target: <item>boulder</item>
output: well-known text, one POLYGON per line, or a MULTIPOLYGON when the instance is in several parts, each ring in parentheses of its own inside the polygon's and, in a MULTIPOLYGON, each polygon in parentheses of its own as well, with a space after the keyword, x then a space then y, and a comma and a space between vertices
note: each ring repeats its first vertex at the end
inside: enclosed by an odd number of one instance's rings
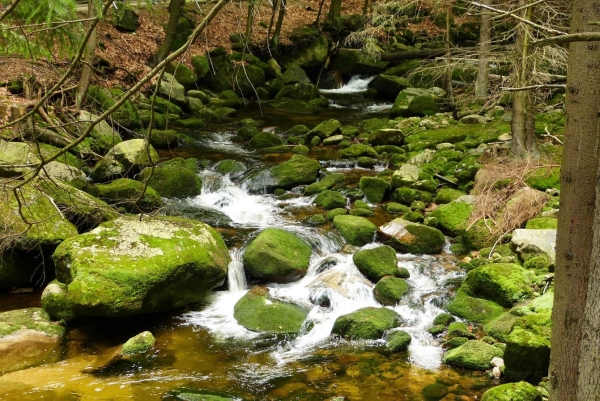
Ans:
POLYGON ((272 298, 268 288, 264 287, 255 287, 247 292, 236 304, 234 308, 234 316, 239 324, 252 331, 279 334, 295 334, 299 332, 308 314, 308 310, 295 304, 288 303, 272 298))
POLYGON ((306 73, 300 66, 295 66, 293 65, 286 69, 282 76, 282 80, 285 85, 292 85, 298 83, 306 84, 310 84, 311 82, 306 73))
POLYGON ((469 295, 463 290, 459 289, 454 297, 447 306, 447 310, 451 313, 466 320, 477 323, 485 323, 491 321, 496 318, 504 312, 504 308, 492 301, 480 298, 473 297, 469 295))
MULTIPOLYGON (((538 325, 536 321, 533 326, 526 327, 528 322, 517 322, 515 327, 508 336, 504 358, 505 365, 504 374, 507 380, 513 381, 524 380, 532 382, 538 382, 544 377, 548 375, 551 348, 549 327, 550 323, 550 313, 544 315, 546 326, 538 325)), ((529 320, 538 320, 534 318, 529 320)))
POLYGON ((91 176, 96 182, 105 182, 111 179, 134 175, 139 173, 143 168, 151 165, 159 160, 159 156, 150 144, 148 150, 144 139, 132 139, 118 144, 109 151, 102 160, 97 163, 92 171, 91 176))
POLYGON ((176 81, 182 85, 187 89, 192 89, 196 88, 196 81, 198 81, 198 77, 195 73, 194 70, 181 63, 174 63, 167 66, 167 72, 173 75, 176 81))
POLYGON ((401 352, 407 350, 407 349, 411 342, 412 338, 407 332, 401 330, 397 330, 390 333, 387 338, 387 342, 386 347, 389 351, 394 352, 401 352))
POLYGON ((401 130, 392 128, 386 128, 382 129, 378 129, 370 133, 369 138, 369 143, 374 146, 387 145, 402 146, 404 142, 404 134, 401 130))
POLYGON ((87 190, 90 194, 116 207, 121 207, 131 213, 148 212, 155 210, 161 207, 163 203, 161 197, 152 187, 143 185, 144 183, 128 178, 120 178, 109 183, 103 184, 98 184, 88 187, 87 190))
POLYGON ((419 180, 419 176, 421 172, 420 168, 414 164, 410 164, 406 163, 401 166, 398 170, 395 170, 392 176, 391 181, 392 188, 396 189, 402 187, 410 187, 419 180))
MULTIPOLYGON (((210 61, 206 55, 203 54, 201 55, 192 56, 191 61, 194 72, 198 79, 204 78, 208 74, 210 70, 210 61)), ((189 94, 188 92, 188 96, 192 96, 189 94)))
POLYGON ((387 276, 378 281, 374 289, 374 295, 376 300, 381 304, 385 306, 396 306, 400 300, 408 290, 410 288, 404 279, 391 276, 387 276))
POLYGON ((445 237, 438 229, 398 218, 379 227, 379 232, 388 244, 401 252, 419 254, 435 254, 441 252, 445 243, 445 237))
POLYGON ((319 124, 311 130, 306 134, 306 139, 309 143, 313 137, 318 136, 322 140, 323 140, 337 133, 341 132, 341 123, 335 119, 324 121, 319 124))
POLYGON ((344 338, 354 340, 374 340, 382 338, 386 331, 399 326, 401 318, 394 310, 386 308, 366 307, 345 315, 338 317, 335 322, 332 330, 332 334, 338 335, 344 338))
POLYGON ((430 94, 427 90, 416 88, 407 88, 400 91, 396 97, 394 103, 390 112, 390 118, 403 117, 409 117, 413 115, 411 111, 408 110, 408 107, 413 98, 420 96, 430 96, 430 94))
MULTIPOLYGON (((85 139, 82 143, 75 148, 80 154, 84 154, 88 152, 88 149, 100 154, 104 154, 116 145, 123 142, 120 134, 115 130, 104 120, 103 120, 96 124, 90 133, 89 137, 85 139)), ((90 124, 90 122, 96 120, 98 116, 82 110, 79 114, 78 119, 78 127, 82 132, 86 130, 90 124)))
POLYGON ((345 180, 345 176, 340 173, 333 173, 328 175, 321 180, 305 187, 304 195, 308 196, 320 193, 324 191, 332 188, 339 184, 343 183, 345 180))
POLYGON ((316 205, 321 207, 326 210, 330 210, 338 208, 342 208, 346 207, 347 201, 345 197, 340 193, 336 191, 328 190, 324 190, 318 194, 313 203, 316 205))
POLYGON ((362 274, 375 283, 387 276, 394 276, 399 277, 399 272, 397 258, 395 250, 389 246, 379 246, 379 247, 360 250, 356 251, 353 256, 353 261, 354 263, 362 274))
POLYGON ((156 90, 159 96, 169 100, 174 103, 181 107, 186 106, 185 87, 178 82, 174 76, 170 74, 165 72, 162 77, 161 82, 157 86, 156 90))
POLYGON ((389 186, 388 182, 380 178, 374 177, 368 177, 364 176, 360 178, 359 184, 359 188, 363 191, 368 202, 375 204, 380 203, 384 198, 387 190, 389 186))
POLYGON ((284 54, 281 58, 282 65, 286 68, 294 66, 305 68, 317 68, 322 66, 326 62, 329 52, 329 43, 326 37, 317 33, 309 40, 302 44, 305 46, 300 46, 292 53, 288 54, 284 54))
POLYGON ((494 357, 502 357, 503 353, 499 348, 481 341, 475 340, 470 340, 458 347, 448 351, 443 357, 443 361, 449 365, 476 370, 486 370, 492 368, 491 361, 494 357))
POLYGON ((526 382, 523 381, 515 383, 507 383, 493 387, 485 391, 482 396, 481 401, 542 401, 543 399, 541 395, 537 390, 535 386, 526 382))
POLYGON ((243 256, 244 267, 250 276, 266 281, 284 283, 291 282, 303 277, 307 271, 312 251, 311 247, 303 240, 292 233, 279 228, 267 228, 258 235, 248 246, 243 256))
POLYGON ((532 286, 532 281, 526 270, 516 264, 504 263, 494 263, 481 266, 469 271, 461 286, 466 293, 472 296, 487 299, 507 308, 510 307, 517 302, 531 297, 533 293, 532 286))
POLYGON ((27 143, 19 142, 10 142, 0 139, 0 177, 9 178, 23 176, 27 173, 33 171, 33 167, 26 167, 26 165, 39 163, 40 161, 38 157, 31 150, 27 143))
POLYGON ((138 29, 140 24, 139 17, 135 11, 124 3, 118 2, 116 7, 116 11, 112 13, 113 17, 112 21, 112 25, 120 32, 132 33, 138 29))
POLYGON ((439 223, 438 224, 439 229, 446 235, 455 236, 463 235, 468 226, 468 223, 473 207, 470 203, 461 201, 458 199, 449 203, 441 205, 429 214, 429 216, 437 218, 439 223))
POLYGON ((460 119, 461 122, 467 124, 482 124, 487 123, 492 121, 492 119, 488 117, 479 115, 477 114, 472 114, 465 116, 460 119))
POLYGON ((434 199, 434 202, 439 205, 443 204, 447 204, 457 199, 466 194, 462 191, 457 190, 452 188, 441 188, 437 193, 434 199))
POLYGON ((374 241, 374 238, 377 231, 377 227, 364 217, 345 215, 338 215, 333 218, 334 226, 349 243, 356 246, 362 246, 374 241))
POLYGON ((6 373, 44 364, 57 362, 62 356, 61 344, 65 331, 63 327, 51 321, 49 315, 40 308, 30 308, 26 309, 19 309, 0 313, 0 374, 6 373))
POLYGON ((77 318, 77 315, 73 309, 73 305, 67 296, 67 285, 56 280, 53 280, 45 287, 41 297, 41 304, 43 309, 54 319, 69 322, 77 318))
POLYGON ((290 189, 296 186, 306 184, 310 184, 316 181, 321 167, 320 163, 316 160, 300 155, 293 155, 289 160, 281 164, 270 169, 270 174, 275 182, 274 186, 279 188, 290 189))
POLYGON ((378 74, 384 71, 389 63, 384 61, 376 61, 367 57, 364 57, 358 50, 350 49, 340 49, 332 61, 328 69, 339 71, 345 78, 349 78, 354 75, 373 75, 378 74))
POLYGON ((147 184, 157 192, 161 197, 174 197, 178 198, 193 197, 199 195, 202 189, 202 179, 197 175, 198 169, 196 163, 196 159, 185 159, 178 157, 158 165, 153 168, 147 168, 143 170, 140 176, 140 180, 145 181, 147 180, 147 184))
POLYGON ((247 167, 242 163, 238 161, 231 159, 227 159, 219 161, 216 165, 214 169, 219 173, 224 175, 228 174, 232 175, 236 175, 241 173, 247 170, 247 167))
POLYGON ((381 97, 389 99, 395 99, 399 92, 407 88, 412 86, 407 78, 400 77, 391 75, 381 74, 371 81, 368 86, 377 90, 377 94, 381 97))
POLYGON ((55 161, 51 161, 45 165, 43 170, 39 173, 41 177, 46 177, 52 180, 56 180, 66 182, 71 182, 75 180, 85 180, 86 176, 80 169, 55 161))
POLYGON ((374 158, 378 158, 379 154, 373 149, 373 147, 362 144, 353 144, 348 147, 344 149, 339 150, 339 154, 344 158, 357 158, 361 156, 365 156, 374 158))
POLYGON ((148 331, 145 331, 127 340, 123 345, 121 351, 121 355, 134 355, 145 354, 151 351, 154 347, 155 343, 155 339, 152 333, 148 331))
POLYGON ((60 244, 53 256, 58 281, 67 285, 66 300, 78 315, 116 317, 163 311, 202 301, 212 289, 222 284, 225 278, 230 257, 226 246, 219 234, 212 228, 201 222, 181 218, 133 219, 123 217, 102 224, 90 232, 73 237, 60 244))
POLYGON ((256 148, 265 148, 283 145, 284 141, 278 136, 274 133, 266 131, 263 131, 253 136, 248 143, 249 146, 256 148))
POLYGON ((453 322, 448 325, 447 333, 447 337, 450 338, 458 337, 462 337, 470 339, 474 339, 477 337, 470 331, 469 331, 466 324, 462 322, 453 322))
POLYGON ((551 265, 554 265, 555 261, 555 255, 556 237, 557 229, 515 229, 511 239, 511 249, 518 254, 521 260, 526 261, 536 256, 547 256, 551 265))
POLYGON ((316 105, 298 99, 294 99, 286 97, 283 97, 278 99, 267 102, 262 102, 266 107, 285 111, 290 113, 299 114, 315 114, 319 112, 320 108, 316 105))
POLYGON ((177 131, 172 129, 166 130, 158 130, 154 129, 151 136, 150 140, 150 144, 156 149, 173 149, 179 146, 178 136, 177 131))
POLYGON ((311 83, 294 83, 296 84, 291 84, 284 87, 276 94, 275 99, 278 99, 284 97, 301 100, 307 102, 313 99, 319 98, 320 94, 317 86, 311 83))

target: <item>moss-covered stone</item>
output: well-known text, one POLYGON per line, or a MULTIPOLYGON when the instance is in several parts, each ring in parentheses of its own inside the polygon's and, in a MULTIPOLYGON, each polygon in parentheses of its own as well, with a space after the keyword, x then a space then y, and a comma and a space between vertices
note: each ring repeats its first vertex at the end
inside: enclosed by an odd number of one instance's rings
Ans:
POLYGON ((449 392, 448 387, 440 383, 433 383, 424 387, 421 392, 425 400, 430 401, 437 401, 443 399, 449 392))
POLYGON ((60 359, 62 352, 60 344, 65 332, 63 327, 52 322, 48 314, 39 308, 29 308, 27 309, 19 309, 0 313, 0 373, 6 373, 44 364, 56 362, 60 359))
POLYGON ((442 313, 438 315, 434 318, 433 324, 436 325, 442 325, 446 326, 455 320, 453 316, 448 313, 442 313))
POLYGON ((547 256, 537 256, 531 258, 524 263, 523 267, 526 269, 532 269, 541 272, 548 272, 550 269, 550 264, 547 256))
POLYGON ((145 331, 127 340, 123 345, 121 351, 121 355, 130 355, 143 354, 147 353, 153 349, 155 343, 155 339, 152 333, 148 331, 145 331))
POLYGON ((347 202, 346 198, 340 193, 336 191, 324 190, 318 194, 313 203, 327 210, 331 210, 337 208, 344 208, 347 202))
POLYGON ((280 334, 294 334, 300 331, 302 325, 308 314, 308 310, 297 305, 282 302, 275 299, 271 298, 268 287, 255 287, 246 293, 236 304, 234 308, 234 316, 238 323, 252 331, 280 334))
POLYGON ((451 202, 466 194, 464 192, 451 188, 441 188, 437 193, 433 201, 437 204, 446 204, 451 202))
MULTIPOLYGON (((540 334, 528 329, 528 327, 522 327, 516 326, 511 332, 508 337, 506 344, 506 350, 504 354, 505 366, 504 374, 507 379, 512 381, 523 380, 534 382, 540 381, 542 377, 547 376, 548 372, 550 357, 550 335, 549 330, 544 334, 540 334)), ((549 322, 551 314, 547 314, 545 319, 549 322)))
POLYGON ((491 368, 491 360, 495 357, 502 357, 503 354, 501 350, 493 346, 477 340, 469 340, 464 344, 447 352, 443 358, 444 362, 450 365, 476 370, 486 370, 491 368))
POLYGON ((241 173, 247 170, 247 167, 242 163, 238 161, 231 159, 226 159, 218 162, 215 167, 215 171, 223 175, 228 174, 232 174, 241 173))
POLYGON ((291 113, 298 114, 315 114, 320 112, 320 108, 315 105, 298 99, 294 99, 286 97, 281 97, 281 98, 266 102, 261 103, 266 107, 276 109, 291 113))
POLYGON ((100 182, 105 182, 110 179, 133 175, 138 173, 145 167, 159 160, 159 157, 155 150, 149 144, 147 148, 144 139, 132 139, 118 144, 109 151, 102 160, 97 163, 92 172, 91 175, 94 180, 100 182))
POLYGON ((536 170, 527 176, 526 183, 533 188, 543 191, 547 189, 560 189, 560 167, 541 167, 536 170))
POLYGON ((162 206, 162 200, 160 196, 152 187, 146 186, 142 183, 128 178, 121 178, 106 184, 97 184, 87 188, 87 190, 90 194, 103 200, 112 205, 123 208, 132 213, 147 212, 158 209, 162 206))
POLYGON ((387 342, 386 347, 389 351, 394 352, 401 352, 407 350, 413 338, 407 332, 400 330, 391 332, 387 338, 387 342))
POLYGON ((284 141, 275 134, 271 132, 265 131, 257 134, 252 137, 249 142, 249 146, 257 148, 264 148, 282 145, 284 144, 284 141))
POLYGON ((296 84, 286 85, 275 95, 275 99, 278 99, 284 97, 301 100, 306 102, 320 97, 319 91, 317 86, 311 83, 294 83, 296 84))
POLYGON ((386 308, 365 307, 349 314, 343 315, 337 318, 332 329, 332 334, 338 335, 344 338, 355 340, 364 339, 380 339, 387 330, 397 327, 400 322, 400 316, 393 310, 386 308))
POLYGON ((535 218, 528 221, 525 228, 528 229, 557 229, 558 223, 558 219, 551 217, 541 217, 539 218, 535 218))
POLYGON ((337 216, 343 215, 347 215, 348 214, 348 210, 344 208, 335 208, 337 209, 333 209, 327 212, 327 219, 331 221, 337 216))
POLYGON ((435 325, 426 330, 428 333, 434 336, 436 336, 442 333, 446 330, 446 326, 442 325, 435 325))
POLYGON ((447 336, 450 338, 459 337, 464 337, 470 339, 474 339, 477 337, 469 331, 466 324, 462 322, 454 322, 449 324, 447 336))
POLYGON ((429 215, 437 218, 439 222, 438 226, 443 233, 452 236, 462 235, 468 226, 468 220, 474 207, 468 203, 454 201, 444 205, 441 205, 432 212, 429 215))
POLYGON ((385 205, 385 207, 386 211, 391 214, 404 214, 410 212, 410 208, 408 206, 395 202, 390 202, 385 205))
POLYGON ((345 180, 345 176, 340 173, 334 173, 329 175, 328 175, 321 180, 307 186, 304 191, 304 194, 308 196, 320 193, 324 191, 332 188, 339 184, 342 184, 345 180))
POLYGON ((181 63, 177 63, 168 65, 166 71, 174 76, 177 81, 187 89, 192 89, 196 87, 196 81, 199 79, 194 70, 181 63))
POLYGON ((353 256, 353 261, 359 270, 363 274, 373 282, 376 283, 386 276, 398 276, 398 271, 396 251, 391 246, 380 246, 378 247, 356 251, 353 256))
POLYGON ((377 152, 370 146, 362 144, 353 144, 346 148, 339 150, 339 154, 344 158, 357 158, 363 156, 374 158, 378 158, 379 156, 377 152))
MULTIPOLYGON (((107 152, 114 146, 122 142, 123 141, 120 134, 115 130, 105 121, 101 121, 90 131, 90 135, 80 144, 74 148, 74 151, 86 156, 93 152, 101 154, 105 154, 107 152)), ((96 120, 99 117, 86 111, 81 111, 78 117, 77 130, 73 135, 78 136, 84 131, 87 130, 92 121, 96 120)))
POLYGON ((205 77, 208 73, 210 69, 210 63, 208 58, 204 55, 197 55, 192 57, 191 61, 194 72, 198 79, 205 77))
POLYGON ((223 283, 230 258, 228 251, 221 237, 215 230, 203 223, 189 219, 164 217, 160 219, 136 219, 120 218, 101 224, 98 228, 65 241, 57 248, 53 256, 58 281, 67 284, 67 300, 72 303, 74 311, 79 315, 117 317, 168 310, 203 300, 209 291, 223 283))
POLYGON ((298 185, 306 184, 310 184, 316 181, 321 166, 318 161, 301 155, 293 155, 288 161, 270 169, 271 175, 276 182, 276 186, 285 189, 290 189, 298 185))
POLYGON ((385 306, 395 306, 409 289, 407 282, 404 279, 391 276, 387 276, 378 281, 374 289, 374 295, 376 300, 381 304, 385 306))
POLYGON ((156 191, 160 196, 181 198, 197 196, 201 193, 202 187, 202 180, 197 174, 196 159, 191 159, 187 160, 177 157, 152 168, 148 168, 144 169, 139 177, 140 180, 147 181, 148 185, 156 191))
POLYGON ((371 177, 361 177, 359 184, 360 189, 365 193, 365 196, 369 202, 374 203, 380 203, 384 198, 387 190, 389 186, 387 182, 381 178, 371 177))
POLYGON ((445 347, 448 351, 449 350, 456 348, 466 343, 469 339, 465 337, 454 337, 450 339, 443 343, 444 349, 445 347))
POLYGON ((47 285, 42 294, 41 299, 42 308, 53 318, 57 320, 63 320, 67 322, 74 320, 77 316, 73 309, 73 305, 67 297, 67 285, 62 283, 57 280, 53 280, 47 285))
POLYGON ((348 242, 353 245, 360 246, 366 245, 368 243, 372 242, 377 231, 377 227, 364 217, 344 215, 334 216, 333 222, 336 228, 348 242))
POLYGON ((536 387, 529 383, 522 381, 515 383, 508 383, 493 387, 485 391, 480 401, 543 401, 541 394, 537 391, 536 387))
POLYGON ((454 298, 447 306, 447 310, 451 313, 464 319, 473 322, 482 323, 489 322, 504 312, 504 308, 501 306, 491 301, 485 299, 472 297, 459 288, 454 298))
POLYGON ((317 136, 322 140, 327 138, 341 131, 341 123, 335 119, 324 121, 319 124, 311 130, 306 134, 306 140, 309 141, 315 136, 317 136))
POLYGON ((490 300, 504 307, 510 307, 515 303, 524 299, 530 298, 533 292, 531 285, 531 281, 524 270, 519 265, 502 263, 492 263, 475 268, 468 273, 461 287, 469 295, 490 300))
POLYGON ((424 191, 420 191, 416 189, 405 187, 401 187, 403 188, 398 188, 393 192, 392 197, 395 201, 405 205, 409 206, 415 201, 421 201, 425 203, 429 203, 433 196, 429 193, 424 191))
POLYGON ((396 219, 379 227, 379 232, 388 244, 401 252, 420 254, 433 254, 441 252, 445 243, 445 237, 438 229, 420 224, 401 219, 396 219))
POLYGON ((339 49, 330 66, 330 69, 338 71, 348 77, 358 74, 362 74, 375 75, 383 72, 389 63, 382 61, 378 61, 362 56, 360 52, 353 49, 339 49))
POLYGON ((281 229, 269 228, 260 233, 258 237, 252 241, 245 251, 243 258, 245 270, 252 276, 267 281, 285 283, 297 280, 305 275, 307 271, 312 250, 310 246, 303 240, 292 233, 281 229))

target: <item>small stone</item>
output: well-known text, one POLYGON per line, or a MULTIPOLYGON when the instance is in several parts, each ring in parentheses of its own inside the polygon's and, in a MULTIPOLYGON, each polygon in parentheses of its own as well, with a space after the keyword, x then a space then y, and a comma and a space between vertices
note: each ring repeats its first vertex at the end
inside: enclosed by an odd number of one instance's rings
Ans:
POLYGON ((498 357, 493 357, 491 361, 492 366, 500 368, 500 367, 504 366, 504 361, 502 358, 498 357))
POLYGON ((498 137, 498 140, 501 141, 506 142, 512 140, 512 135, 509 133, 504 133, 498 137))
POLYGON ((499 367, 495 366, 492 371, 492 374, 494 378, 499 379, 501 376, 501 369, 499 367))

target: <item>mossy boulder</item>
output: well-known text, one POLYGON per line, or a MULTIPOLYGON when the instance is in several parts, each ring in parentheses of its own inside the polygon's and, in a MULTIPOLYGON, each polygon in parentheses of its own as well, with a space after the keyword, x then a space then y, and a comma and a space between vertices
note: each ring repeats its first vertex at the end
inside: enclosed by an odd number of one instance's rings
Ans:
POLYGON ((374 146, 392 145, 397 146, 403 146, 405 134, 401 130, 397 129, 389 128, 380 129, 370 132, 368 139, 370 144, 374 146))
POLYGON ((97 163, 92 171, 91 176, 96 182, 105 182, 111 179, 134 175, 139 173, 142 169, 158 161, 159 157, 151 145, 146 146, 144 139, 133 139, 119 143, 115 146, 106 154, 104 158, 97 163))
POLYGON ((380 203, 384 198, 389 185, 387 181, 383 179, 375 177, 365 177, 360 178, 359 184, 359 188, 363 191, 367 200, 372 203, 380 203))
POLYGON ((537 390, 535 386, 526 382, 523 381, 515 383, 508 383, 496 386, 486 390, 482 396, 481 401, 542 401, 543 399, 541 395, 537 390))
POLYGON ((50 198, 42 191, 33 184, 28 184, 20 188, 19 195, 19 203, 10 187, 6 184, 0 193, 0 212, 3 217, 3 232, 6 236, 6 243, 12 248, 23 250, 30 250, 40 247, 46 250, 52 250, 65 239, 77 235, 77 229, 59 210, 50 198), (31 226, 29 222, 36 222, 31 226))
POLYGON ((450 314, 448 313, 441 313, 434 318, 433 323, 435 325, 442 325, 446 326, 448 325, 456 319, 450 314))
POLYGON ((464 337, 470 339, 474 339, 477 337, 469 331, 466 324, 462 322, 453 322, 448 325, 448 331, 447 335, 449 338, 460 337, 464 337))
POLYGON ((289 160, 281 164, 270 169, 270 173, 275 182, 275 186, 284 189, 290 189, 296 186, 306 184, 310 184, 316 181, 321 167, 320 163, 316 160, 300 155, 293 155, 289 160))
POLYGON ((547 257, 551 265, 554 265, 556 254, 555 248, 557 231, 556 229, 515 229, 512 234, 510 247, 513 252, 517 253, 522 261, 527 261, 533 257, 542 256, 547 257))
POLYGON ((502 357, 503 353, 501 350, 496 347, 477 340, 469 340, 464 344, 447 352, 443 357, 443 361, 449 365, 476 370, 486 370, 491 368, 491 360, 495 357, 502 357))
POLYGON ((223 175, 228 174, 233 175, 241 173, 247 170, 247 167, 242 163, 238 161, 231 159, 226 159, 218 162, 215 166, 215 171, 223 175))
POLYGON ((239 324, 252 331, 280 334, 295 334, 299 332, 308 314, 308 310, 295 304, 287 303, 282 302, 271 297, 268 287, 255 287, 247 292, 236 304, 234 308, 234 316, 239 324))
POLYGON ((406 88, 399 92, 396 97, 394 103, 390 112, 390 118, 403 117, 409 117, 413 115, 413 114, 408 108, 409 105, 414 98, 419 97, 427 97, 431 96, 427 90, 416 88, 406 88))
POLYGON ((275 96, 275 100, 284 97, 301 100, 307 102, 313 99, 316 99, 320 97, 320 94, 317 86, 311 83, 296 83, 284 86, 275 96))
POLYGON ((373 242, 377 230, 376 226, 364 217, 345 215, 334 216, 333 222, 336 228, 349 243, 356 246, 362 246, 371 242, 373 242))
POLYGON ((296 66, 304 68, 314 68, 321 67, 327 59, 329 52, 329 43, 326 37, 320 34, 311 35, 310 39, 305 41, 296 48, 293 52, 283 54, 281 57, 281 65, 288 69, 293 66, 296 66))
POLYGON ((541 316, 543 320, 535 322, 533 326, 527 327, 527 321, 518 322, 509 335, 506 344, 506 350, 504 355, 505 365, 504 375, 508 380, 513 381, 524 380, 532 382, 537 382, 547 375, 550 362, 550 355, 551 349, 549 324, 550 326, 550 313, 534 317, 534 321, 541 316), (519 326, 521 324, 526 327, 519 326))
POLYGON ((286 69, 282 75, 282 80, 284 85, 290 85, 298 83, 311 83, 311 82, 303 68, 299 66, 293 65, 286 69))
POLYGON ((159 97, 155 97, 157 98, 148 100, 147 107, 151 105, 154 101, 154 110, 159 113, 166 114, 181 115, 183 111, 181 107, 172 102, 167 99, 159 97))
POLYGON ((194 71, 194 70, 181 63, 176 63, 174 64, 170 64, 167 68, 167 72, 173 75, 176 80, 187 89, 192 89, 196 87, 196 82, 198 79, 198 77, 194 71))
POLYGON ((250 147, 259 148, 265 148, 283 145, 284 141, 280 137, 273 133, 267 131, 263 131, 253 136, 248 143, 250 147))
POLYGON ((387 340, 386 349, 392 352, 401 352, 407 350, 413 338, 406 332, 401 330, 397 330, 392 332, 388 335, 387 340))
POLYGON ((142 171, 139 179, 145 182, 147 179, 147 184, 157 192, 162 197, 171 197, 181 198, 197 196, 201 193, 202 187, 202 180, 197 174, 198 169, 196 165, 196 159, 185 159, 178 157, 158 165, 153 168, 147 168, 142 171))
POLYGON ((291 282, 297 280, 305 275, 307 271, 312 251, 311 247, 303 240, 291 232, 275 228, 267 228, 258 235, 250 244, 243 255, 244 267, 246 271, 250 276, 267 281, 283 283, 291 282))
POLYGON ((437 204, 447 204, 457 199, 466 194, 462 191, 451 188, 441 188, 437 193, 433 201, 437 204))
POLYGON ((396 188, 392 194, 392 198, 397 202, 409 206, 416 201, 421 201, 425 203, 429 203, 432 197, 431 193, 428 192, 406 187, 396 188))
POLYGON ((342 215, 346 215, 348 214, 348 210, 344 208, 335 208, 337 209, 333 209, 327 212, 326 216, 328 221, 329 220, 331 221, 337 216, 342 215))
POLYGON ((109 183, 103 184, 98 184, 88 187, 87 191, 92 195, 99 198, 116 207, 121 207, 130 213, 149 212, 160 208, 163 204, 160 196, 152 187, 146 186, 141 182, 128 178, 120 178, 109 183))
POLYGON ((53 280, 45 287, 41 297, 41 303, 42 307, 53 319, 60 320, 67 322, 74 320, 77 316, 73 309, 73 305, 67 296, 67 285, 56 280, 53 280))
POLYGON ((136 31, 139 27, 139 17, 135 11, 124 3, 117 3, 116 9, 113 13, 113 17, 111 23, 117 30, 121 32, 132 33, 136 31))
POLYGON ((324 190, 318 194, 313 203, 316 205, 321 207, 326 210, 330 210, 338 208, 344 208, 347 202, 346 198, 340 193, 336 191, 328 190, 324 190))
POLYGON ((531 297, 533 292, 531 279, 525 270, 519 265, 507 263, 494 263, 481 266, 469 271, 461 287, 469 295, 490 300, 504 307, 510 307, 517 302, 531 297))
POLYGON ((306 134, 306 140, 309 141, 314 137, 317 136, 322 140, 327 138, 337 133, 341 132, 341 128, 342 126, 338 119, 333 119, 324 121, 319 124, 311 130, 306 134))
POLYGON ((175 77, 170 74, 165 72, 162 77, 162 80, 155 86, 154 90, 156 90, 159 96, 169 100, 174 103, 181 107, 184 107, 186 103, 185 93, 185 89, 183 85, 177 81, 175 77))
POLYGON ((355 252, 353 256, 353 261, 361 273, 374 283, 376 283, 386 276, 399 276, 399 271, 398 269, 396 252, 391 246, 379 246, 379 247, 360 250, 355 252))
POLYGON ((435 254, 441 252, 445 243, 445 237, 438 229, 398 218, 379 227, 379 233, 384 238, 386 243, 401 252, 419 254, 435 254))
POLYGON ((346 77, 350 77, 354 75, 373 75, 378 74, 384 71, 389 63, 384 61, 376 61, 367 57, 364 57, 358 50, 350 49, 340 49, 330 64, 330 69, 338 71, 346 77))
POLYGON ((504 308, 496 303, 485 299, 473 297, 469 295, 463 290, 459 289, 454 297, 447 306, 447 310, 451 313, 468 321, 479 323, 486 323, 496 318, 504 312, 504 308))
POLYGON ((123 345, 121 349, 121 355, 134 355, 145 354, 151 351, 155 344, 155 338, 150 331, 144 331, 127 340, 123 345))
POLYGON ((225 278, 230 257, 224 241, 215 230, 201 222, 180 218, 164 218, 158 219, 139 219, 119 218, 102 224, 94 230, 66 240, 55 250, 53 257, 58 281, 67 285, 67 300, 78 315, 116 317, 171 310, 192 303, 200 302, 214 288, 222 284, 225 278))
MULTIPOLYGON (((75 148, 78 153, 86 156, 89 150, 103 155, 116 145, 123 141, 120 134, 115 130, 105 121, 101 121, 94 127, 90 133, 90 136, 75 148)), ((91 122, 99 117, 86 111, 81 111, 78 117, 78 125, 79 130, 83 131, 87 130, 91 122)))
POLYGON ((345 180, 345 176, 340 173, 333 173, 328 175, 319 181, 309 185, 305 188, 304 193, 307 196, 317 194, 330 189, 334 187, 339 184, 342 184, 345 180))
POLYGON ((27 308, 14 310, 0 313, 0 374, 6 373, 40 365, 57 362, 62 356, 61 342, 64 336, 65 331, 64 327, 52 322, 48 314, 39 308, 27 308))
POLYGON ((206 55, 196 55, 191 58, 192 67, 198 79, 202 78, 206 76, 210 70, 210 61, 206 55))
POLYGON ((426 386, 422 389, 421 393, 426 401, 437 401, 443 399, 449 392, 448 387, 443 384, 439 383, 433 383, 426 386))
POLYGON ((150 144, 156 149, 173 149, 179 146, 178 134, 176 130, 153 130, 150 139, 150 144))
POLYGON ((381 304, 385 306, 395 306, 409 289, 408 283, 404 279, 391 276, 387 276, 378 281, 374 289, 374 295, 376 300, 381 304))
POLYGON ((373 147, 362 144, 353 144, 348 147, 340 150, 337 152, 344 158, 357 158, 363 156, 374 158, 378 158, 379 154, 373 149, 373 147))
POLYGON ((393 214, 399 214, 401 215, 410 212, 410 208, 408 206, 395 202, 389 202, 385 204, 385 209, 388 213, 393 214))
POLYGON ((345 315, 338 317, 335 322, 332 330, 332 334, 341 336, 343 338, 354 340, 374 340, 382 338, 386 331, 399 326, 401 319, 399 315, 391 309, 386 308, 366 307, 345 315))

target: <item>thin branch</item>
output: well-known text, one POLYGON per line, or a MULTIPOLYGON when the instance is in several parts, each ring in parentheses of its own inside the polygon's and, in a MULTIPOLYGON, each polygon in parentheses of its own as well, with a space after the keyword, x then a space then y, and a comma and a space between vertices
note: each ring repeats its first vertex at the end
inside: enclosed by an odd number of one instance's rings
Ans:
MULTIPOLYGON (((516 13, 523 10, 534 6, 547 1, 548 0, 539 0, 534 2, 510 11, 513 13, 516 13)), ((499 19, 505 17, 505 15, 498 15, 496 16, 491 18, 491 20, 499 19)), ((478 5, 477 3, 473 3, 473 4, 478 5)))
POLYGON ((537 40, 532 41, 531 44, 532 47, 542 47, 551 45, 571 43, 574 42, 579 42, 600 41, 600 32, 583 32, 585 33, 568 34, 537 40))
POLYGON ((5 10, 1 15, 0 13, 0 21, 1 21, 7 17, 16 7, 20 1, 21 0, 14 0, 5 10))
POLYGON ((535 23, 531 21, 521 17, 517 15, 512 12, 500 10, 490 6, 475 2, 471 3, 475 5, 492 11, 498 13, 503 14, 503 16, 510 16, 528 25, 532 26, 536 28, 550 33, 557 34, 565 35, 566 33, 561 31, 546 27, 535 23))

